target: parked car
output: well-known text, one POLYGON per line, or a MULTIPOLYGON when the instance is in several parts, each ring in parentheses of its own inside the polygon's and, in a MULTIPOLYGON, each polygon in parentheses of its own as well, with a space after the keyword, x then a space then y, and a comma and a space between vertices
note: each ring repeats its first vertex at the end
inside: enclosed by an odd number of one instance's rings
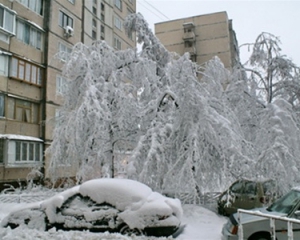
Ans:
POLYGON ((85 182, 81 185, 71 188, 44 201, 30 204, 9 214, 0 224, 4 227, 8 227, 15 228, 21 225, 25 225, 31 228, 46 230, 53 228, 67 230, 81 230, 118 232, 129 235, 169 236, 175 234, 180 227, 182 213, 181 202, 177 199, 165 197, 158 193, 153 191, 147 186, 139 182, 127 179, 96 179, 85 182))
MULTIPOLYGON (((277 217, 283 217, 287 220, 290 218, 300 220, 300 188, 295 188, 281 198, 277 200, 270 206, 267 208, 254 209, 256 214, 262 213, 277 217)), ((243 239, 248 240, 271 240, 271 235, 270 218, 241 213, 242 214, 240 223, 242 227, 243 239)), ((236 213, 231 215, 227 223, 223 227, 222 233, 223 235, 223 240, 239 240, 239 231, 238 214, 236 213)), ((288 226, 287 221, 279 220, 275 220, 275 224, 276 240, 288 240, 288 226)), ((300 224, 293 223, 293 239, 300 239, 300 224)))
POLYGON ((264 207, 268 205, 274 201, 278 194, 277 187, 275 181, 271 180, 252 181, 252 180, 241 179, 235 182, 225 191, 219 196, 218 203, 218 213, 222 215, 228 216, 236 212, 238 208, 245 209, 251 209, 255 208, 264 207))

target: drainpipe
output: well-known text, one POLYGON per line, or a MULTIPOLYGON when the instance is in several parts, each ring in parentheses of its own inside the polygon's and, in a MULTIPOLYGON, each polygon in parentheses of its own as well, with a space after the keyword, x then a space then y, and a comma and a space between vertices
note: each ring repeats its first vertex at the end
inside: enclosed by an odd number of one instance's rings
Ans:
MULTIPOLYGON (((44 56, 44 61, 43 66, 44 64, 45 68, 43 76, 44 76, 43 80, 41 94, 42 92, 41 109, 42 107, 41 114, 41 118, 42 116, 41 123, 41 138, 43 139, 44 143, 44 151, 45 153, 46 145, 46 97, 47 91, 48 63, 49 43, 50 20, 51 16, 51 11, 52 1, 44 1, 44 27, 45 31, 44 40, 44 53, 43 58, 44 56)), ((43 161, 43 166, 41 170, 45 178, 46 168, 45 170, 46 159, 44 154, 43 161)))

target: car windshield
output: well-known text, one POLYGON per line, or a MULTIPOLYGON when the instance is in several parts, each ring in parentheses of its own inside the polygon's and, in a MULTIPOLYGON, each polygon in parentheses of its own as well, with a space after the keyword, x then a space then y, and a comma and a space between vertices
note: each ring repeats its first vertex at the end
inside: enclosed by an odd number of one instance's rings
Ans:
POLYGON ((284 196, 276 201, 269 207, 266 209, 271 212, 276 212, 289 214, 290 212, 297 203, 299 202, 300 198, 300 191, 292 190, 284 196))

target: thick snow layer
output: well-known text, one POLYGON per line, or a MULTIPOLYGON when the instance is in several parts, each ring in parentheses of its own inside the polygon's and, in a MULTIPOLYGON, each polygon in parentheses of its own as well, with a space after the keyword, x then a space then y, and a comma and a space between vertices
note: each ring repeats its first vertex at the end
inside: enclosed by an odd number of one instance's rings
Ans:
POLYGON ((133 202, 142 202, 146 200, 148 196, 152 193, 152 190, 147 186, 139 182, 127 179, 119 179, 103 178, 101 179, 97 179, 88 181, 82 184, 80 188, 80 193, 84 196, 88 196, 95 201, 100 203, 105 202, 109 203, 114 206, 116 206, 120 210, 125 210, 126 207, 133 202))
MULTIPOLYGON (((118 234, 100 233, 92 233, 85 231, 58 231, 55 229, 51 229, 47 232, 27 228, 23 227, 19 227, 13 230, 9 228, 0 228, 0 240, 30 240, 34 239, 47 240, 49 239, 54 240, 126 240, 169 240, 174 238, 164 238, 146 237, 142 236, 138 237, 129 237, 118 234)), ((186 226, 184 232, 175 239, 180 240, 197 240, 201 239, 210 240, 221 240, 221 230, 223 225, 228 219, 218 215, 211 211, 200 206, 190 205, 183 205, 183 222, 186 226)), ((25 204, 9 203, 0 203, 0 221, 11 211, 25 204)))
POLYGON ((130 228, 134 228, 143 229, 147 227, 154 227, 165 226, 176 227, 180 226, 182 213, 181 202, 177 199, 165 197, 158 193, 153 191, 147 186, 139 182, 127 179, 107 179, 103 178, 88 181, 79 186, 76 186, 58 194, 46 200, 28 205, 21 211, 12 212, 2 223, 4 227, 8 222, 23 226, 25 219, 30 219, 29 224, 32 229, 35 223, 38 229, 42 229, 46 227, 39 222, 44 222, 45 212, 50 223, 58 223, 63 225, 68 228, 93 228, 92 222, 96 220, 105 219, 110 219, 108 225, 113 229, 117 229, 122 223, 126 223, 130 228), (106 209, 99 207, 102 203, 107 203, 106 209), (27 210, 34 208, 34 212, 27 210), (39 220, 33 219, 38 218, 39 220))

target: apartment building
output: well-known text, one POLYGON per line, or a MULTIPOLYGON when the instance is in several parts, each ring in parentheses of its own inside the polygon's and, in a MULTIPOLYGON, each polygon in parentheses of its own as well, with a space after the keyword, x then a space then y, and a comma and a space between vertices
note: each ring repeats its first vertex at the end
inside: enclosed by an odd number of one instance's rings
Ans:
MULTIPOLYGON (((5 183, 13 183, 17 181, 24 181, 32 169, 39 168, 45 175, 50 160, 44 157, 44 151, 51 143, 57 110, 63 101, 63 94, 65 90, 65 80, 61 70, 75 44, 79 42, 90 44, 96 40, 104 40, 110 45, 118 49, 124 49, 136 46, 135 37, 126 35, 122 25, 125 17, 130 13, 136 11, 136 0, 0 0, 0 130, 0 191, 5 183)), ((63 166, 59 169, 63 175, 69 166, 63 166)))
POLYGON ((181 55, 189 51, 191 60, 201 65, 202 64, 210 60, 215 56, 218 56, 221 60, 226 68, 231 69, 239 60, 238 46, 235 33, 232 27, 232 20, 229 20, 226 12, 219 12, 196 16, 163 22, 155 24, 155 33, 161 42, 169 51, 177 53, 181 55))

